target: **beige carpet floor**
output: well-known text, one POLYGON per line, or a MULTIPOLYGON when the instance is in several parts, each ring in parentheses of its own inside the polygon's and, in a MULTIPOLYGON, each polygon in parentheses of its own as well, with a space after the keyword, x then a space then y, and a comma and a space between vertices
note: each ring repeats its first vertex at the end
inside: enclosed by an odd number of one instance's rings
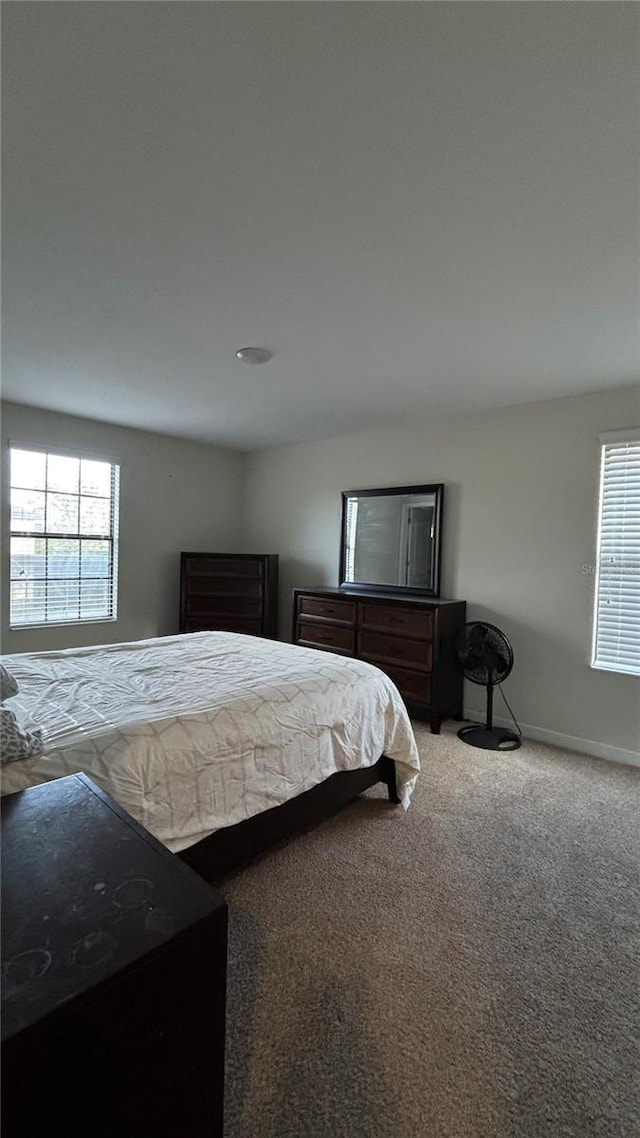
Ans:
POLYGON ((437 738, 417 725, 423 770, 410 811, 390 805, 377 787, 329 821, 282 846, 227 881, 223 889, 230 906, 227 1111, 226 1138, 599 1138, 640 1137, 640 771, 530 743, 511 754, 478 751, 459 742, 452 727, 437 738))

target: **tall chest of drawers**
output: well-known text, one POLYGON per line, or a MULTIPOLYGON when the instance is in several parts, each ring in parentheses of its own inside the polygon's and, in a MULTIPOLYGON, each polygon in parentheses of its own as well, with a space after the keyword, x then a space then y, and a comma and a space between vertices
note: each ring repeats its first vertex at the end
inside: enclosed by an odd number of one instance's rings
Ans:
POLYGON ((350 590, 343 588, 294 589, 293 641, 297 644, 362 659, 376 665, 388 675, 397 686, 411 713, 430 722, 432 732, 438 733, 443 719, 462 716, 462 674, 454 659, 453 640, 457 630, 465 621, 466 603, 411 595, 350 590))
POLYGON ((180 632, 215 630, 237 632, 273 638, 277 637, 278 575, 278 555, 228 554, 193 552, 182 552, 181 560, 180 632))

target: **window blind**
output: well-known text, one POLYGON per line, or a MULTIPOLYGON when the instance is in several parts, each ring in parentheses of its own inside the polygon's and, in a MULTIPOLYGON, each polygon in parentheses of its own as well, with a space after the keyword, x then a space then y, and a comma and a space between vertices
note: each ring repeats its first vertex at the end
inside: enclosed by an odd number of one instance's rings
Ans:
POLYGON ((600 436, 601 450, 601 469, 592 666, 618 672, 640 675, 640 428, 634 431, 618 432, 600 436))
POLYGON ((55 623, 107 620, 116 618, 119 475, 119 466, 105 461, 11 447, 10 620, 11 627, 55 623))
POLYGON ((346 582, 353 582, 355 578, 355 541, 357 524, 358 504, 358 498, 347 498, 345 546, 345 555, 344 578, 346 582))

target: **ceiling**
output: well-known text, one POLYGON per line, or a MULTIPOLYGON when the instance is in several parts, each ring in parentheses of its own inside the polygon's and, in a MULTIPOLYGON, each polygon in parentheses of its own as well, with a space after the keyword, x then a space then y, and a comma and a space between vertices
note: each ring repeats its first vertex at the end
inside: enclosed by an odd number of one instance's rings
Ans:
POLYGON ((4 397, 22 403, 247 449, 344 433, 417 413, 450 414, 639 382, 638 98, 640 6, 622 3, 21 3, 4 4, 4 397), (246 366, 233 357, 245 345, 267 346, 275 355, 264 367, 246 366))

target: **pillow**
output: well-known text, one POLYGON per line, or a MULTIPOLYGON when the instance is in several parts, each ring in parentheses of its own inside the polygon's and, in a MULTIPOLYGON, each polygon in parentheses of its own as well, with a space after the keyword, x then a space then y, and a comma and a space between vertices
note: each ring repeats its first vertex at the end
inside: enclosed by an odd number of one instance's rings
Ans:
POLYGON ((0 663, 0 703, 6 699, 10 698, 18 693, 18 684, 15 677, 0 663))
POLYGON ((3 707, 0 711, 0 762, 4 765, 15 761, 40 755, 44 749, 42 733, 39 729, 31 732, 21 729, 13 712, 3 707))

